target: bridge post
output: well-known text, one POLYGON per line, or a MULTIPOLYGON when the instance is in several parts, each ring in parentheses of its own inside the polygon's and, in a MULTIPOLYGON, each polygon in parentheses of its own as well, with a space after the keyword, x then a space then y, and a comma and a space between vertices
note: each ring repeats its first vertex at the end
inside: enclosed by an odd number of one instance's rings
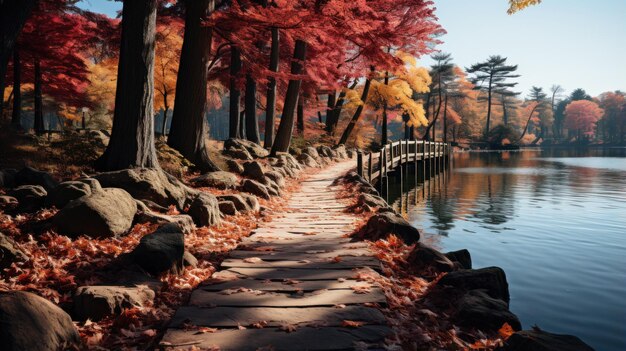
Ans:
POLYGON ((385 147, 384 147, 380 149, 379 162, 379 181, 380 195, 382 195, 383 174, 384 170, 386 167, 385 162, 386 164, 385 155, 385 147))
POLYGON ((373 166, 372 168, 373 155, 372 157, 373 153, 371 152, 369 152, 368 161, 368 180, 371 184, 372 180, 372 172, 373 166))
POLYGON ((361 150, 358 150, 357 153, 357 174, 362 177, 363 175, 363 155, 361 150))

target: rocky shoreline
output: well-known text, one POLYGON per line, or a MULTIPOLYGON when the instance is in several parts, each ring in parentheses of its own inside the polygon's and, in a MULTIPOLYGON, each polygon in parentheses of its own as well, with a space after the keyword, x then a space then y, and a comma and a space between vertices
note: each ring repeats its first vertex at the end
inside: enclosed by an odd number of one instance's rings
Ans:
POLYGON ((492 349, 504 351, 551 351, 576 350, 585 351, 594 349, 575 336, 555 334, 533 327, 524 331, 519 318, 509 310, 510 295, 505 272, 498 267, 473 268, 470 251, 465 250, 443 253, 420 242, 420 232, 390 207, 372 185, 355 172, 351 172, 341 179, 350 192, 359 194, 350 210, 365 214, 366 222, 352 237, 356 240, 367 240, 373 242, 380 240, 388 240, 392 236, 399 239, 410 248, 400 259, 400 268, 429 282, 428 292, 422 298, 429 311, 440 317, 447 318, 450 325, 492 336, 491 340, 482 344, 472 345, 472 349, 492 349))

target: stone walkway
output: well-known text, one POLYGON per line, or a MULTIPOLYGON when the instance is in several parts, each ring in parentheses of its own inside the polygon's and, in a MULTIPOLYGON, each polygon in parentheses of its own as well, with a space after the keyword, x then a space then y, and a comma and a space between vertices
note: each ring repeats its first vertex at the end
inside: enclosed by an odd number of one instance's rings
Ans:
POLYGON ((366 274, 377 274, 379 263, 364 243, 352 242, 344 236, 355 229, 355 217, 344 213, 345 205, 336 199, 338 188, 332 186, 333 181, 354 166, 354 160, 331 165, 323 170, 307 169, 312 174, 303 178, 300 191, 293 194, 284 213, 276 215, 274 220, 255 230, 222 264, 222 269, 216 276, 236 279, 201 286, 192 293, 189 303, 178 310, 160 344, 184 349, 194 346, 202 349, 237 350, 255 350, 266 347, 275 350, 348 350, 381 342, 390 331, 383 316, 377 309, 366 306, 375 303, 384 305, 386 300, 382 290, 365 281, 356 279, 366 274), (184 328, 189 325, 213 328, 218 330, 206 329, 184 328))

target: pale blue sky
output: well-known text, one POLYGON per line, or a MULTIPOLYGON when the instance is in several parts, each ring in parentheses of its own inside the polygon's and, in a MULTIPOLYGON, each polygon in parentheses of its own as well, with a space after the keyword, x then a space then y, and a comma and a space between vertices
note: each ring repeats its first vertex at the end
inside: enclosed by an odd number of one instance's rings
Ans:
MULTIPOLYGON (((508 57, 511 64, 519 64, 520 82, 518 90, 526 94, 533 84, 547 89, 554 84, 561 84, 568 92, 581 87, 594 96, 606 91, 626 90, 626 0, 545 0, 538 6, 530 8, 511 16, 506 14, 507 0, 434 0, 441 25, 449 32, 441 39, 445 42, 438 48, 453 55, 454 62, 463 67, 485 59, 490 55, 497 54, 508 57)), ((103 0, 84 0, 85 7, 112 15, 121 7, 121 3, 103 0)), ((424 59, 422 64, 430 64, 430 59, 424 59)))

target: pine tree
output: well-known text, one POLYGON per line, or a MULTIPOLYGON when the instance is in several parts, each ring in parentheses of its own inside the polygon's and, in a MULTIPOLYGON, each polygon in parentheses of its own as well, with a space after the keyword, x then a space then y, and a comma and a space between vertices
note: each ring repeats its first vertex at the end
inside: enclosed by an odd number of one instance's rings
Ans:
POLYGON ((506 65, 507 58, 496 55, 489 57, 486 61, 477 63, 466 69, 467 72, 475 75, 469 79, 475 85, 475 89, 483 92, 487 94, 486 100, 487 102, 487 115, 485 132, 484 133, 485 137, 489 134, 492 110, 492 101, 495 93, 505 91, 516 86, 518 82, 509 82, 507 81, 521 76, 514 74, 518 67, 517 65, 506 65))

